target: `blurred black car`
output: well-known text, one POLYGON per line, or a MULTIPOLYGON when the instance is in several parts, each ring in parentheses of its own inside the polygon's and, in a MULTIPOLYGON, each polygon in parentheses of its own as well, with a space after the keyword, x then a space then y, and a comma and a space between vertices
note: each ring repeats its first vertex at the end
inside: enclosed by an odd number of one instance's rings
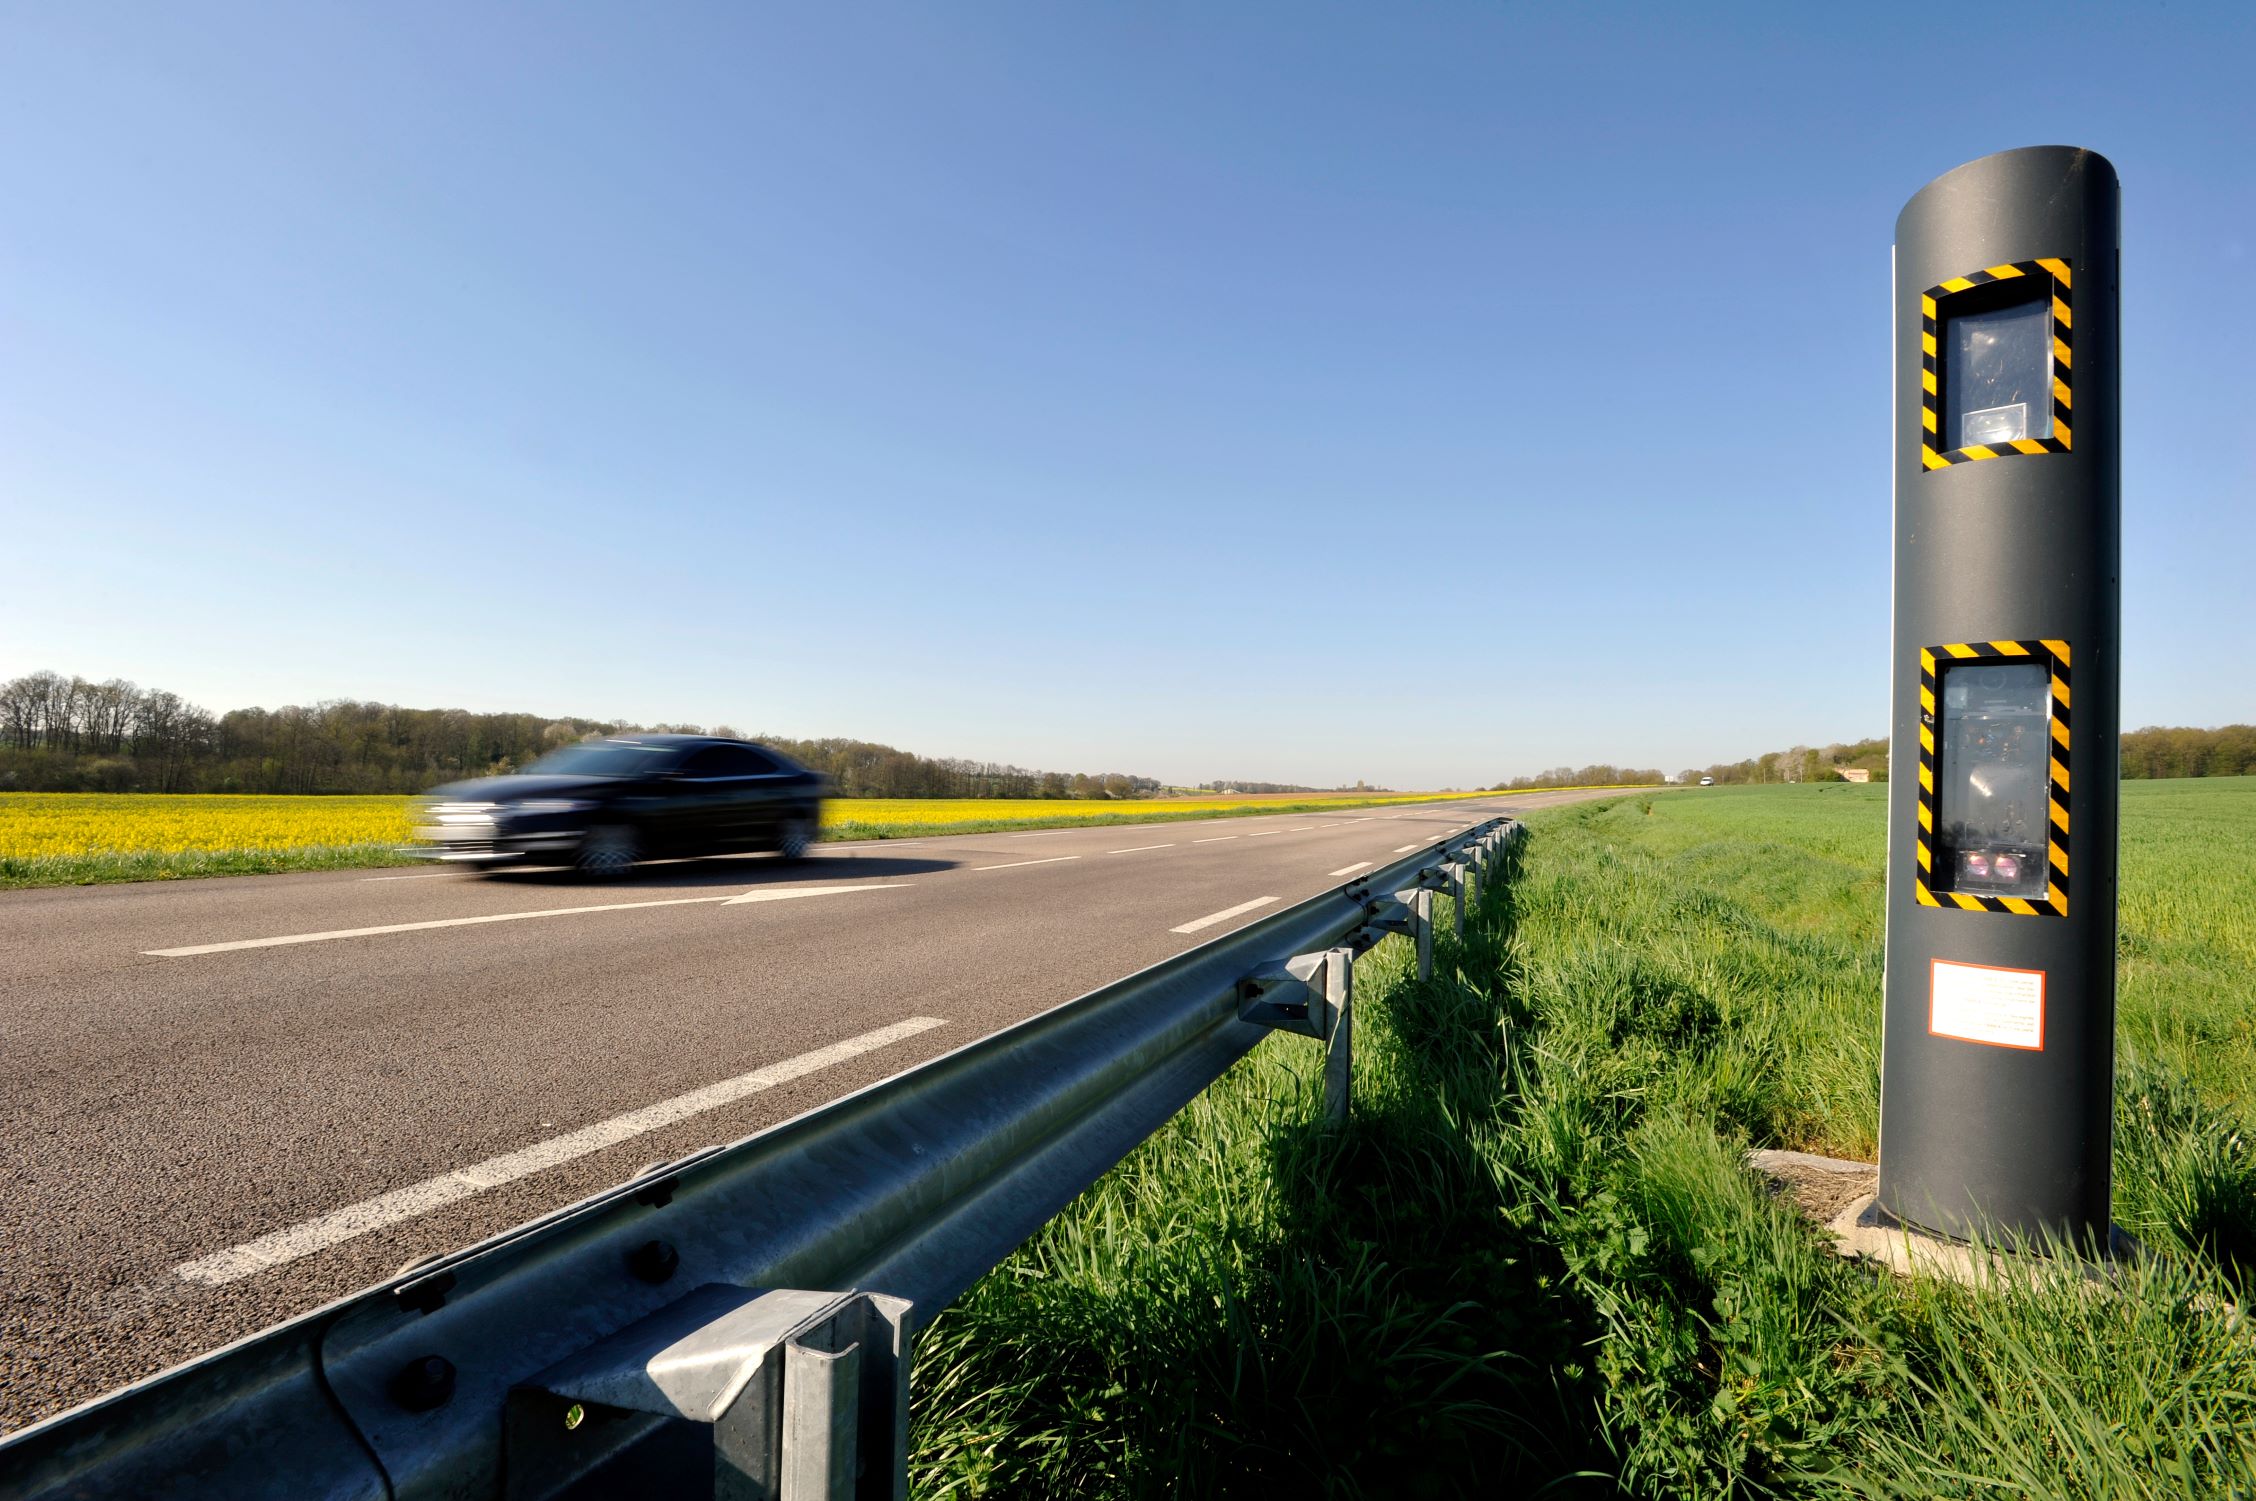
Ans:
POLYGON ((745 851, 776 851, 792 861, 804 857, 817 835, 828 780, 766 747, 742 741, 687 735, 647 735, 585 742, 557 750, 518 773, 445 784, 417 803, 416 855, 477 866, 568 865, 592 875, 621 875, 643 859, 745 851))

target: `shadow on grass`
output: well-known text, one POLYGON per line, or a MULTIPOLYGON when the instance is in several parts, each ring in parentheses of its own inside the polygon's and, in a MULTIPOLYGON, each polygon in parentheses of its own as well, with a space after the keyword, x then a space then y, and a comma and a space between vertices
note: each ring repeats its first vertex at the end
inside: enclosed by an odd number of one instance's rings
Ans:
POLYGON ((1311 1352, 1339 1364, 1317 1403, 1302 1402, 1311 1423, 1363 1432, 1351 1450, 1336 1438, 1318 1448, 1366 1494, 1419 1495, 1599 1493, 1595 1395, 1584 1379, 1589 1346, 1602 1332, 1577 1300, 1562 1296, 1558 1253, 1505 1214, 1492 1146, 1508 1106, 1516 1006, 1514 947, 1519 913, 1513 896, 1522 846, 1516 843, 1497 863, 1460 941, 1445 925, 1437 935, 1435 976, 1418 981, 1400 951, 1379 956, 1371 1004, 1358 1003, 1357 1099, 1345 1127, 1286 1123, 1273 1130, 1268 1144, 1282 1245, 1307 1271, 1285 1290, 1307 1315, 1331 1314, 1339 1347, 1311 1352), (1367 1428, 1372 1413, 1389 1413, 1383 1432, 1367 1428), (1416 1328, 1414 1342, 1386 1338, 1406 1326, 1416 1328))
POLYGON ((1588 1465, 1600 1458, 1592 1395, 1580 1383, 1597 1325, 1558 1293, 1558 1258, 1505 1216, 1481 1138, 1494 1132, 1507 1069, 1515 857, 1506 857, 1459 941, 1442 925, 1434 980, 1416 980, 1406 943, 1389 943, 1358 963, 1356 1107, 1344 1128, 1314 1120, 1320 1051, 1296 1039, 1272 1039, 943 1315, 919 1345, 915 1487, 919 1496, 1360 1496, 1565 1495, 1594 1484, 1588 1465))

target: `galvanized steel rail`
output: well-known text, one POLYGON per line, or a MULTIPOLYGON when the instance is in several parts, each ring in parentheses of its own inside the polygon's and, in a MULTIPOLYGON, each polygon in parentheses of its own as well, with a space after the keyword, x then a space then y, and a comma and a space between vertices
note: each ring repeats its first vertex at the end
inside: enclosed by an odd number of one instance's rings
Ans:
POLYGON ((1273 1030, 1297 1031, 1326 1041, 1324 1111, 1346 1114, 1352 958, 1391 932, 1414 937, 1421 973, 1430 972, 1433 892, 1456 891, 1459 933, 1472 879, 1519 831, 1499 818, 892 1078, 732 1144, 713 1148, 0 1440, 0 1498, 76 1498, 539 1498, 611 1494, 885 1498, 903 1494, 909 1345, 920 1328, 1273 1030))

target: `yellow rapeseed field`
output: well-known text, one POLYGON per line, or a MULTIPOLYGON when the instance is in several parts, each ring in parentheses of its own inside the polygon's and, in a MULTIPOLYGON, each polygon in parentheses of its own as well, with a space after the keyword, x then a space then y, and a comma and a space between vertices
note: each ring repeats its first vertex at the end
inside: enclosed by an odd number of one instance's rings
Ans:
MULTIPOLYGON (((332 849, 400 845, 410 840, 409 798, 398 796, 304 796, 0 793, 0 859, 21 860, 100 855, 332 849)), ((1221 796, 1138 800, 1114 804, 1056 800, 836 799, 827 804, 825 824, 864 835, 970 823, 1124 821, 1239 810, 1362 806, 1435 800, 1431 797, 1309 794, 1267 798, 1221 796)))
POLYGON ((0 793, 0 858, 30 859, 81 855, 249 850, 276 851, 405 843, 409 836, 406 798, 394 796, 307 796, 0 793))

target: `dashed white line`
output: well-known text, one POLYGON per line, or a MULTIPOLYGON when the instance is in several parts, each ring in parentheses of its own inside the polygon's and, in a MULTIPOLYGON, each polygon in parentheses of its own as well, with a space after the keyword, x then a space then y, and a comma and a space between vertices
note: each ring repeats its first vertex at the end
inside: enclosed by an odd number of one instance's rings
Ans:
POLYGON ((1393 852, 1398 854, 1408 852, 1420 848, 1421 844, 1413 843, 1395 849, 1393 852))
POLYGON ((1240 904, 1175 927, 1169 931, 1180 934, 1193 933, 1242 914, 1273 903, 1279 899, 1273 896, 1264 896, 1240 904))
POLYGON ((253 939, 143 951, 146 955, 172 958, 372 936, 584 914, 702 904, 745 904, 866 891, 900 889, 910 882, 830 886, 756 888, 746 893, 596 905, 492 914, 253 939))
POLYGON ((1215 836, 1193 840, 1193 843, 1220 842, 1230 840, 1240 837, 1236 835, 1228 836, 1215 836))
POLYGON ((214 1254, 178 1265, 174 1271, 186 1280, 208 1286, 223 1285, 613 1145, 741 1099, 945 1024, 940 1018, 917 1016, 582 1128, 319 1216, 214 1254))
POLYGON ((1371 861, 1361 861, 1327 873, 1332 877, 1342 876, 1370 867, 1371 861))
POLYGON ((1265 837, 1269 835, 1284 832, 1283 830, 1266 830, 1249 834, 1244 837, 1265 837))
POLYGON ((1165 843, 1108 851, 1109 854, 1122 854, 1174 847, 1173 842, 1165 843))
POLYGON ((975 867, 971 869, 978 871, 994 870, 1077 860, 1081 856, 1053 857, 1024 861, 1010 862, 982 867, 975 867))

